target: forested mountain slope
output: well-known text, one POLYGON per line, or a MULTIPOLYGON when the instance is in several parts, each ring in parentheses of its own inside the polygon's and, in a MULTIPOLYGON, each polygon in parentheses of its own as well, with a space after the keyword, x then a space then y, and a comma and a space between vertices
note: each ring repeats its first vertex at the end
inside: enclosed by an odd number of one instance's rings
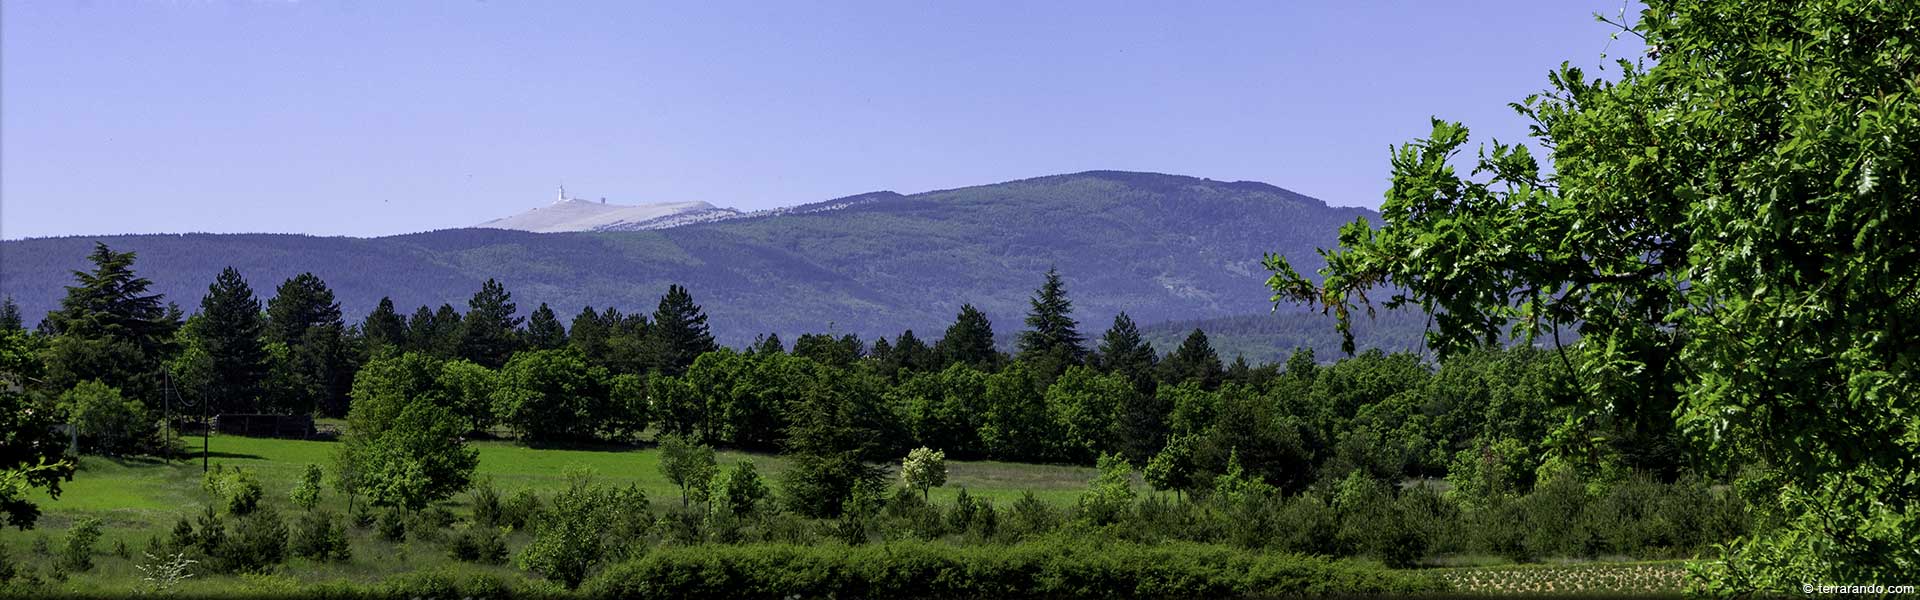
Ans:
POLYGON ((1241 315, 1268 310, 1261 254, 1282 251, 1304 269, 1318 268, 1317 247, 1332 245, 1339 224, 1376 215, 1366 209, 1337 207, 1272 185, 1144 173, 1098 171, 907 195, 874 193, 727 220, 651 231, 541 234, 493 229, 457 229, 370 239, 266 234, 85 236, 0 242, 0 292, 16 298, 31 322, 55 304, 94 241, 140 253, 136 269, 155 282, 154 288, 190 311, 220 269, 232 264, 262 290, 305 270, 319 275, 336 290, 350 319, 366 314, 384 294, 403 307, 452 303, 458 310, 487 277, 502 280, 524 314, 543 301, 568 318, 584 305, 650 312, 669 282, 686 284, 706 309, 720 341, 738 344, 771 330, 785 336, 826 326, 868 337, 909 328, 935 338, 965 301, 989 313, 1003 342, 1011 339, 1031 293, 1051 265, 1062 272, 1085 332, 1095 337, 1121 309, 1142 323, 1241 315))

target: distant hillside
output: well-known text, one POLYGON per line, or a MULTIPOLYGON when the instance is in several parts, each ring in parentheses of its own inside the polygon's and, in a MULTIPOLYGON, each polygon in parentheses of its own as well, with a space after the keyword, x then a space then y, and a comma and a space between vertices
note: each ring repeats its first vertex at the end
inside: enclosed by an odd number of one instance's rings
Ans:
MULTIPOLYGON (((1284 362, 1296 348, 1312 348, 1318 361, 1328 362, 1341 358, 1341 339, 1332 316, 1300 307, 1283 307, 1278 311, 1204 319, 1161 322, 1141 328, 1143 336, 1163 355, 1178 347, 1195 328, 1205 331, 1210 343, 1224 362, 1231 363, 1236 356, 1244 356, 1249 363, 1284 362)), ((1374 319, 1360 318, 1354 323, 1356 353, 1376 348, 1389 352, 1419 352, 1423 347, 1422 337, 1426 324, 1426 318, 1415 310, 1379 311, 1374 319)))
POLYGON ((1313 249, 1334 244, 1337 226, 1375 213, 1359 208, 1337 208, 1273 185, 1143 173, 1099 171, 908 195, 883 192, 651 231, 540 234, 496 229, 448 230, 371 239, 263 234, 196 234, 50 238, 0 242, 0 292, 14 296, 32 319, 54 306, 95 240, 140 254, 136 269, 156 282, 155 289, 191 311, 221 267, 237 266, 263 294, 286 277, 310 270, 331 284, 354 319, 366 313, 385 294, 404 307, 463 303, 489 276, 502 280, 525 313, 544 301, 569 318, 583 305, 649 312, 668 283, 686 283, 711 316, 712 327, 725 343, 742 343, 770 330, 784 335, 828 329, 870 337, 909 328, 935 338, 965 301, 985 309, 1003 339, 1019 329, 1028 297, 1048 267, 1059 267, 1089 337, 1104 329, 1115 312, 1125 309, 1140 323, 1243 315, 1268 310, 1261 254, 1280 251, 1308 272, 1321 264, 1313 249))

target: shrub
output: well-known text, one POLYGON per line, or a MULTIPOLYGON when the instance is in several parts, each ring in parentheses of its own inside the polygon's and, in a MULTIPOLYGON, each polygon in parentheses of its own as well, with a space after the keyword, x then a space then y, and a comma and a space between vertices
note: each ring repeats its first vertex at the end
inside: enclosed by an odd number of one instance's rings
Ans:
POLYGON ((551 590, 541 590, 522 579, 504 579, 492 572, 473 568, 456 566, 410 572, 393 577, 369 590, 345 590, 335 596, 359 596, 375 598, 412 599, 450 599, 497 600, 513 598, 529 598, 550 597, 558 595, 551 590))
POLYGON ((0 584, 5 584, 13 580, 18 573, 18 567, 11 555, 4 545, 0 545, 0 584))
POLYGON ((1309 494, 1300 494, 1281 502, 1276 519, 1276 536, 1273 542, 1279 549, 1303 554, 1334 555, 1339 553, 1339 519, 1333 508, 1317 496, 1309 494))
POLYGON ((1144 545, 1111 542, 1093 546, 1067 541, 1006 546, 958 546, 930 542, 897 543, 859 547, 756 545, 664 549, 605 570, 581 587, 585 598, 732 598, 746 595, 774 597, 838 597, 1027 598, 1080 597, 1176 598, 1429 592, 1444 589, 1444 584, 1433 577, 1308 557, 1248 553, 1225 547, 1188 544, 1144 545))
POLYGON ((882 539, 904 539, 908 538, 933 539, 940 537, 946 532, 945 520, 939 508, 929 503, 923 496, 908 488, 898 488, 886 501, 881 512, 880 523, 876 532, 882 539))
POLYGON ((442 533, 451 527, 458 520, 451 511, 443 507, 436 506, 407 514, 405 529, 409 538, 425 542, 434 542, 439 540, 442 533))
POLYGON ((1678 533, 1660 508, 1667 496, 1667 488, 1645 473, 1637 472, 1615 483, 1588 505, 1581 516, 1585 526, 1594 532, 1599 550, 1638 556, 1650 556, 1671 551, 1678 533))
POLYGON ((635 486, 630 485, 626 488, 613 492, 609 499, 609 517, 611 525, 607 533, 609 560, 623 560, 637 554, 644 545, 647 538, 652 535, 656 522, 649 499, 644 492, 635 486))
POLYGON ((344 527, 337 516, 327 511, 306 512, 297 519, 289 545, 292 555, 319 561, 348 561, 351 556, 351 550, 344 527))
POLYGON ((1581 518, 1589 501, 1586 483, 1574 471, 1566 470, 1545 478, 1532 492, 1515 503, 1520 519, 1499 526, 1517 527, 1526 533, 1525 540, 1529 553, 1537 556, 1590 557, 1595 555, 1600 548, 1601 542, 1591 529, 1591 523, 1581 518))
POLYGON ((613 506, 619 499, 613 491, 593 483, 589 474, 582 472, 569 473, 569 486, 554 497, 553 508, 539 521, 534 538, 521 555, 519 561, 521 567, 540 574, 571 589, 578 586, 605 557, 609 530, 613 523, 613 506))
POLYGON ((1132 467, 1120 455, 1102 453, 1097 462, 1099 473, 1089 484, 1088 490, 1080 497, 1076 508, 1078 516, 1096 525, 1104 525, 1116 522, 1128 512, 1137 495, 1131 488, 1132 467))
POLYGON ((224 570, 231 572, 252 573, 264 573, 285 560, 288 538, 288 530, 278 514, 271 506, 263 505, 256 510, 237 520, 232 536, 227 539, 220 552, 224 570))
POLYGON ((1006 528, 1014 540, 1027 539, 1043 535, 1054 530, 1059 524, 1060 516, 1057 510, 1051 505, 1038 499, 1030 491, 1023 493, 1022 498, 1014 503, 1011 508, 1006 528))
POLYGON ((965 532, 971 530, 980 510, 980 503, 973 498, 964 487, 958 489, 953 507, 949 511, 947 517, 947 527, 953 532, 965 532))
POLYGON ((72 524, 74 528, 67 531, 67 542, 60 547, 60 567, 69 573, 81 573, 94 570, 94 544, 100 541, 100 519, 87 518, 72 524))
POLYGON ((507 549, 504 538, 499 529, 489 526, 476 524, 455 533, 449 543, 449 556, 458 561, 493 565, 504 564, 507 554, 507 549))
POLYGON ((289 497, 293 504, 307 511, 311 511, 319 500, 323 476, 321 468, 317 465, 308 464, 300 480, 290 492, 289 497))
POLYGON ((217 463, 203 478, 203 488, 210 493, 213 499, 231 514, 237 516, 249 514, 255 510, 264 496, 264 491, 261 485, 253 475, 240 468, 227 468, 217 463))
POLYGON ((854 480, 850 496, 842 503, 840 516, 835 525, 834 536, 848 545, 857 545, 865 543, 873 532, 875 523, 880 516, 885 504, 883 487, 873 477, 854 480))
POLYGON ((474 487, 472 493, 472 521, 477 525, 488 527, 498 527, 504 525, 504 506, 501 499, 490 478, 478 482, 474 487))
POLYGON ((376 532, 380 539, 397 543, 405 540, 407 530, 407 518, 400 510, 391 509, 380 513, 376 526, 376 532))
POLYGON ((513 530, 520 530, 525 529, 542 518, 544 514, 543 505, 537 494, 531 490, 523 489, 518 492, 502 505, 501 512, 497 526, 507 527, 513 530))
POLYGON ((92 556, 97 542, 101 536, 101 522, 94 518, 86 518, 75 523, 69 531, 66 540, 61 549, 56 565, 68 573, 90 571, 93 566, 92 556))
POLYGON ((1215 534, 1217 518, 1210 519, 1199 504, 1188 502, 1175 502, 1170 495, 1156 494, 1147 497, 1135 505, 1133 514, 1113 531, 1122 540, 1143 543, 1156 543, 1167 540, 1212 541, 1218 538, 1215 534))

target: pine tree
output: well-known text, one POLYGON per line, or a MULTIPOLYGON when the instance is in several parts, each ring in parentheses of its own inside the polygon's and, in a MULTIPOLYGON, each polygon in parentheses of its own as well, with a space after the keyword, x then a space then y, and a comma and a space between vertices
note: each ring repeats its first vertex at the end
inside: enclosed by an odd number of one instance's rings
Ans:
POLYGON ((407 347, 408 351, 432 354, 433 344, 437 329, 434 309, 426 305, 422 305, 413 312, 407 322, 408 340, 407 347))
POLYGON ((919 339, 912 330, 908 329, 897 337, 893 345, 893 351, 895 359, 902 369, 911 372, 927 372, 935 369, 936 358, 933 352, 926 343, 919 339))
POLYGON ((605 366, 610 325, 602 320, 600 315, 593 306, 586 306, 573 319, 567 333, 567 344, 582 354, 592 364, 605 366))
POLYGON ((135 274, 132 269, 135 253, 117 252, 98 242, 88 258, 95 268, 90 272, 74 271, 77 285, 67 287, 59 309, 49 314, 38 329, 44 334, 56 336, 46 352, 47 383, 50 389, 64 390, 82 381, 97 380, 121 390, 126 397, 144 401, 157 400, 166 362, 175 351, 174 334, 180 323, 178 309, 162 302, 162 295, 147 293, 152 282, 135 274))
POLYGON ((1100 370, 1111 373, 1120 373, 1128 377, 1143 392, 1150 391, 1153 375, 1152 371, 1157 361, 1157 356, 1151 344, 1144 341, 1138 328, 1130 317, 1124 311, 1116 316, 1112 325, 1104 335, 1094 362, 1100 370))
POLYGON ((707 317, 694 301, 686 288, 676 284, 670 286, 668 291, 661 299, 646 337, 646 369, 676 376, 680 375, 699 355, 717 348, 707 324, 707 317))
POLYGON ((557 318, 553 310, 545 303, 541 303, 530 316, 527 322, 526 345, 533 349, 557 349, 567 345, 567 331, 557 318))
POLYGON ((786 501, 796 513, 812 517, 833 517, 839 515, 856 488, 881 481, 886 471, 873 464, 884 457, 880 434, 865 417, 870 399, 865 398, 859 375, 843 372, 843 376, 818 376, 792 407, 792 418, 784 448, 792 466, 784 473, 786 501))
POLYGON ((10 294, 3 299, 0 299, 0 332, 24 330, 23 318, 17 305, 10 294))
POLYGON ((1204 389, 1216 389, 1223 379, 1224 369, 1221 361, 1202 330, 1196 328, 1183 342, 1180 347, 1170 354, 1161 364, 1162 383, 1173 385, 1191 381, 1199 383, 1204 389))
POLYGON ((786 350, 782 341, 777 333, 769 333, 764 337, 757 340, 755 346, 756 354, 784 354, 786 350))
POLYGON ((208 355, 213 376, 205 393, 216 412, 238 410, 260 412, 259 400, 270 368, 269 357, 263 341, 265 325, 261 316, 261 305, 250 286, 236 269, 227 266, 218 276, 201 302, 199 317, 192 328, 200 346, 208 355))
POLYGON ((275 378, 281 383, 276 404, 284 410, 297 413, 317 410, 330 416, 345 416, 347 398, 357 366, 353 350, 348 340, 340 306, 333 293, 323 280, 311 273, 303 273, 283 282, 267 305, 266 337, 268 341, 285 345, 285 364, 277 365, 283 375, 275 378))
POLYGON ((266 336, 268 341, 284 343, 291 345, 296 344, 306 335, 308 328, 331 325, 339 326, 343 329, 340 306, 333 293, 320 278, 310 273, 303 273, 285 281, 276 288, 275 295, 267 304, 266 336))
POLYGON ((1030 309, 1025 321, 1030 330, 1021 334, 1019 341, 1019 359, 1042 365, 1042 372, 1051 376, 1068 366, 1080 363, 1085 354, 1082 336, 1076 331, 1077 323, 1071 316, 1072 305, 1066 294, 1062 281, 1056 269, 1049 269, 1043 285, 1030 300, 1030 309))
POLYGON ((361 330, 369 356, 380 354, 382 348, 405 349, 408 344, 406 323, 396 310, 394 302, 388 297, 383 297, 375 308, 363 322, 361 330))
POLYGON ((442 358, 451 358, 457 356, 461 345, 463 330, 463 315, 448 303, 445 303, 431 314, 431 326, 428 331, 424 350, 434 356, 442 358))
POLYGON ((963 304, 954 324, 947 329, 943 338, 936 343, 935 350, 945 364, 966 364, 982 371, 994 371, 1000 360, 999 353, 994 347, 993 332, 990 320, 981 312, 970 304, 963 304))
POLYGON ((901 367, 898 362, 891 343, 883 336, 877 339, 869 352, 868 357, 881 368, 884 374, 890 377, 901 367))
POLYGON ((500 368, 519 347, 522 318, 515 316, 518 307, 511 301, 511 294, 497 281, 490 277, 469 301, 469 310, 464 318, 460 333, 459 356, 489 368, 500 368))

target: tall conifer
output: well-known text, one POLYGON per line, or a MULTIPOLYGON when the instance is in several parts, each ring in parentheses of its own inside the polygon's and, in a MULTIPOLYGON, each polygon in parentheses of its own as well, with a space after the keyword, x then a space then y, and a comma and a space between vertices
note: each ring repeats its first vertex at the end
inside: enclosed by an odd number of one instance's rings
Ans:
POLYGON ((717 348, 707 324, 707 317, 686 288, 676 284, 670 286, 668 291, 660 300, 651 325, 647 327, 645 363, 647 369, 671 375, 680 375, 701 354, 717 348))
POLYGON ((464 317, 460 331, 459 356, 489 368, 500 368, 519 347, 521 318, 515 315, 518 307, 512 302, 511 294, 498 282, 490 277, 469 301, 469 310, 464 317))
POLYGON ((216 278, 201 301, 199 318, 194 322, 193 333, 208 356, 212 374, 205 393, 215 412, 236 411, 259 412, 262 406, 259 402, 270 367, 268 354, 263 341, 265 326, 261 313, 261 304, 250 286, 236 269, 227 266, 216 278))

